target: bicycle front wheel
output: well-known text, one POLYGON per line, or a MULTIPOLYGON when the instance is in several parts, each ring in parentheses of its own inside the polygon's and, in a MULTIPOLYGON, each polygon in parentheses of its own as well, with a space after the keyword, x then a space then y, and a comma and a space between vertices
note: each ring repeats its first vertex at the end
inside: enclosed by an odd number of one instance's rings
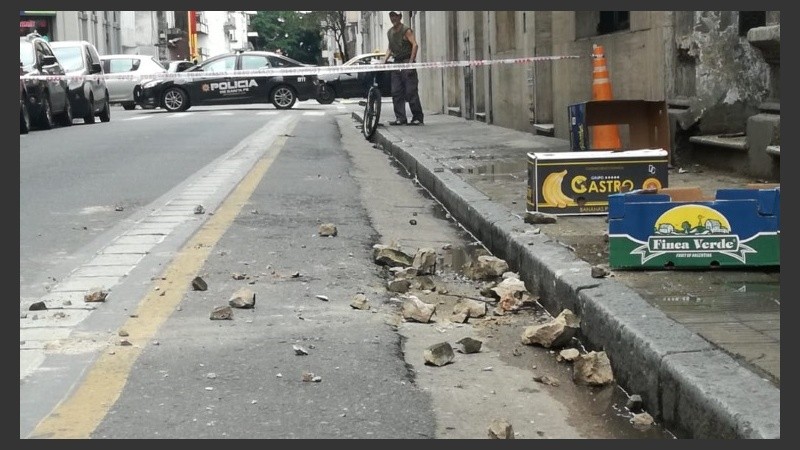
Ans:
POLYGON ((381 95, 377 88, 371 87, 368 93, 367 99, 363 116, 362 128, 362 132, 367 140, 372 138, 377 128, 379 122, 381 110, 381 95))

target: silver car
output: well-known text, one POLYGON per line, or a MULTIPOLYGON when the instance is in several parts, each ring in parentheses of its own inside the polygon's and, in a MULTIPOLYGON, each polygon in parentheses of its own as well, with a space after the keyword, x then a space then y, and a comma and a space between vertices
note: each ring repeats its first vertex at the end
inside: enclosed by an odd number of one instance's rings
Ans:
POLYGON ((110 121, 109 94, 104 77, 87 77, 91 75, 103 75, 102 65, 99 54, 93 44, 86 41, 55 41, 50 43, 53 52, 59 60, 66 71, 66 75, 74 77, 69 81, 69 99, 72 103, 73 115, 82 118, 86 124, 95 123, 95 116, 99 117, 102 123, 110 121))
POLYGON ((119 54, 117 55, 101 55, 104 73, 112 76, 106 79, 110 102, 114 104, 121 104, 125 110, 133 110, 136 106, 136 98, 140 85, 149 79, 149 76, 168 72, 154 57, 146 55, 131 55, 119 54), (114 79, 113 74, 128 74, 134 76, 129 79, 114 79))

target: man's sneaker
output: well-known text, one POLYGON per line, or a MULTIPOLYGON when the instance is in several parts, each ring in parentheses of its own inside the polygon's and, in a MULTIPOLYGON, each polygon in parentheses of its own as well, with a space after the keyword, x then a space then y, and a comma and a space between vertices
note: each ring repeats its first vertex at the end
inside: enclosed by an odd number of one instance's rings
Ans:
POLYGON ((391 125, 397 126, 402 125, 407 125, 407 122, 398 120, 396 120, 388 123, 391 125))
POLYGON ((408 124, 411 125, 424 125, 424 124, 423 120, 419 119, 412 119, 412 121, 408 124))

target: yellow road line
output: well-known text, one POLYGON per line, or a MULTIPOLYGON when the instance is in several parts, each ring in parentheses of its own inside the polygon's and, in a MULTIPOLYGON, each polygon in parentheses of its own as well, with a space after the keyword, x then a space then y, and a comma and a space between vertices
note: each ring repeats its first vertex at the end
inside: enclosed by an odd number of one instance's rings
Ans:
POLYGON ((119 397, 125 385, 131 369, 142 349, 150 342, 157 331, 176 308, 191 285, 191 281, 201 269, 212 249, 230 226, 261 180, 283 147, 294 126, 293 123, 283 136, 278 137, 265 154, 209 219, 205 225, 195 234, 166 269, 158 282, 159 290, 151 289, 149 294, 141 301, 134 317, 129 318, 122 327, 129 333, 128 340, 133 346, 114 346, 103 351, 72 395, 60 404, 36 426, 28 438, 77 439, 88 439, 119 397))

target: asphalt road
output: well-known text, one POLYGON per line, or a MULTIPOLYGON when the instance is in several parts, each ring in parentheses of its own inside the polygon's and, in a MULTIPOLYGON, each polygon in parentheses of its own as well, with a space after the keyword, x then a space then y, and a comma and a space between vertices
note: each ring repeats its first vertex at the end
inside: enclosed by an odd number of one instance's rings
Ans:
POLYGON ((519 346, 519 332, 535 319, 532 311, 499 322, 487 317, 483 326, 455 325, 444 319, 459 290, 473 296, 481 286, 458 277, 440 281, 437 295, 417 293, 443 311, 433 324, 411 324, 398 319, 399 295, 386 291, 386 270, 372 261, 372 244, 395 243, 410 251, 427 246, 440 250, 475 245, 474 239, 393 160, 364 140, 341 105, 298 104, 292 111, 275 112, 271 107, 197 108, 178 116, 156 111, 114 111, 111 122, 36 132, 21 138, 21 223, 20 438, 486 438, 489 421, 502 417, 512 422, 518 438, 670 438, 662 429, 636 430, 629 425, 623 395, 617 388, 583 389, 567 381, 568 368, 545 349, 519 346), (423 364, 423 349, 440 341, 453 342, 464 336, 479 337, 487 342, 481 354, 456 356, 455 363, 439 368, 423 364), (253 309, 234 309, 232 320, 210 320, 210 313, 243 287, 256 295, 253 309), (82 302, 87 287, 106 283, 112 286, 106 302, 94 305, 82 302), (532 369, 561 377, 561 387, 546 387, 534 381, 532 369), (359 292, 370 298, 370 310, 351 309, 350 300, 359 292), (61 142, 80 147, 75 158, 47 145, 61 142), (318 235, 321 223, 334 223, 339 233, 333 238, 318 235), (27 311, 27 305, 40 298, 49 305, 47 311, 27 311), (198 275, 208 283, 207 291, 192 290, 191 280, 198 275), (315 374, 319 381, 302 381, 303 373, 315 374), (39 181, 40 164, 50 175, 39 181))

